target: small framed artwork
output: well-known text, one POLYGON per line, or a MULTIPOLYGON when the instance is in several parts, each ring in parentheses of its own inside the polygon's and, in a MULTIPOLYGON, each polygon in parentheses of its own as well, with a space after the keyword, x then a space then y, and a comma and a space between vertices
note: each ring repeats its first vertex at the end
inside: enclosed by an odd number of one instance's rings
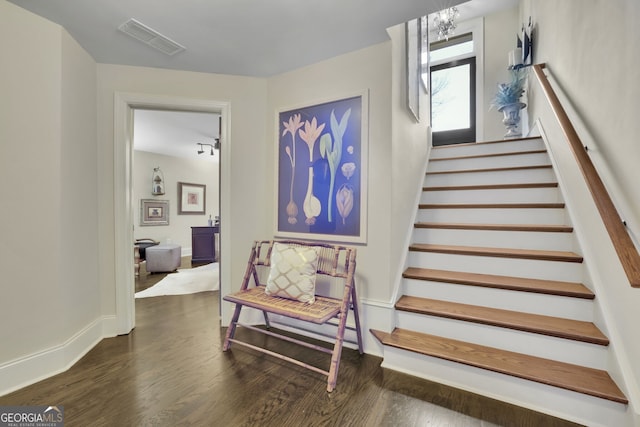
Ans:
POLYGON ((276 116, 277 141, 276 178, 277 193, 275 235, 287 237, 358 243, 366 243, 368 119, 368 92, 364 91, 349 97, 316 102, 294 108, 281 109, 276 116))
POLYGON ((169 225, 169 200, 141 199, 140 224, 142 226, 169 225))
POLYGON ((419 104, 420 98, 420 88, 421 72, 422 68, 420 55, 421 39, 421 23, 419 18, 405 22, 406 70, 406 97, 407 107, 418 123, 420 120, 419 104))
POLYGON ((178 214, 191 214, 204 215, 206 208, 206 185, 178 182, 178 198, 179 202, 178 209, 178 214))

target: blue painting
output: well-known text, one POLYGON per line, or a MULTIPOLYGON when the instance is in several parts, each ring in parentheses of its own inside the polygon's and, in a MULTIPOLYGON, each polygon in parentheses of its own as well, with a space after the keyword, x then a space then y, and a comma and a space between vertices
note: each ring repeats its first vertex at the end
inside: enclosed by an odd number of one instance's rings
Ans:
POLYGON ((363 181, 367 177, 364 173, 366 149, 363 121, 363 95, 280 112, 278 116, 278 183, 277 234, 288 236, 343 241, 364 242, 365 234, 363 181))

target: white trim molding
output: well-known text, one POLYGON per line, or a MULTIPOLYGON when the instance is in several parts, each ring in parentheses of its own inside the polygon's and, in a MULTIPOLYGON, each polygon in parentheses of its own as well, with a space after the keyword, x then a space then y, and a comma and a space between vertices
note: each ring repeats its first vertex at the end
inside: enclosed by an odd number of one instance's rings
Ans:
POLYGON ((71 367, 104 338, 105 324, 109 322, 106 316, 95 320, 61 344, 32 354, 27 355, 0 365, 0 396, 2 396, 65 371, 71 367))
MULTIPOLYGON (((230 140, 230 121, 231 107, 229 102, 201 99, 180 98, 148 94, 116 92, 114 98, 114 174, 115 260, 116 329, 118 334, 128 334, 135 326, 134 279, 133 258, 130 254, 133 240, 132 163, 133 141, 133 110, 139 108, 182 111, 221 113, 222 119, 221 140, 225 142, 220 149, 221 161, 220 183, 221 195, 221 218, 228 218, 230 214, 230 191, 226 183, 230 182, 230 151, 228 147, 230 140)), ((221 282, 229 281, 229 269, 225 264, 229 263, 229 256, 225 255, 228 250, 225 240, 221 238, 221 282)), ((228 222, 222 222, 221 236, 227 233, 228 222)))

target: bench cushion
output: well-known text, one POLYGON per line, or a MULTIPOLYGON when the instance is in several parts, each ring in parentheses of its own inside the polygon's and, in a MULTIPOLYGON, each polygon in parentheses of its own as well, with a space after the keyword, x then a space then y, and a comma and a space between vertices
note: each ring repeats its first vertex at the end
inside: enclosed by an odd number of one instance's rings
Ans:
POLYGON ((275 243, 271 255, 271 266, 266 288, 267 295, 275 296, 295 300, 306 303, 314 303, 315 299, 315 292, 316 274, 318 266, 318 254, 317 249, 313 247, 295 246, 279 243, 275 243))

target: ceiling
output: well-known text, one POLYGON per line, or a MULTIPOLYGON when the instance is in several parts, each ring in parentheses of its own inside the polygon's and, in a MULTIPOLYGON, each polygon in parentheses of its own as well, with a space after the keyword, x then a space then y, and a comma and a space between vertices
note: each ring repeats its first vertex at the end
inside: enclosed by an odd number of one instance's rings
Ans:
MULTIPOLYGON (((19 6, 63 26, 80 45, 99 63, 142 66, 211 73, 264 77, 275 75, 388 40, 386 29, 390 27, 464 1, 457 0, 196 0, 8 0, 19 6), (119 26, 132 18, 184 46, 185 50, 170 56, 118 30, 119 26)), ((517 4, 517 0, 473 0, 463 7, 469 7, 469 13, 461 11, 461 19, 466 19, 472 14, 482 14, 495 9, 517 4)))
MULTIPOLYGON (((462 0, 197 0, 7 0, 64 27, 79 44, 99 63, 127 65, 246 76, 269 77, 388 40, 386 28, 458 3, 461 21, 517 5, 520 0, 474 0, 461 4, 462 0), (119 26, 132 18, 187 48, 173 55, 168 55, 118 30, 119 26)), ((212 157, 204 154, 197 156, 198 142, 211 143, 218 134, 218 120, 215 114, 137 110, 134 128, 134 149, 182 157, 212 157)))
POLYGON ((213 162, 219 162, 220 157, 218 149, 213 151, 215 155, 211 156, 211 147, 203 146, 204 153, 198 154, 200 147, 198 143, 215 145, 215 138, 219 138, 219 119, 220 115, 212 113, 135 109, 134 114, 134 135, 133 140, 134 150, 150 152, 169 156, 213 162))

